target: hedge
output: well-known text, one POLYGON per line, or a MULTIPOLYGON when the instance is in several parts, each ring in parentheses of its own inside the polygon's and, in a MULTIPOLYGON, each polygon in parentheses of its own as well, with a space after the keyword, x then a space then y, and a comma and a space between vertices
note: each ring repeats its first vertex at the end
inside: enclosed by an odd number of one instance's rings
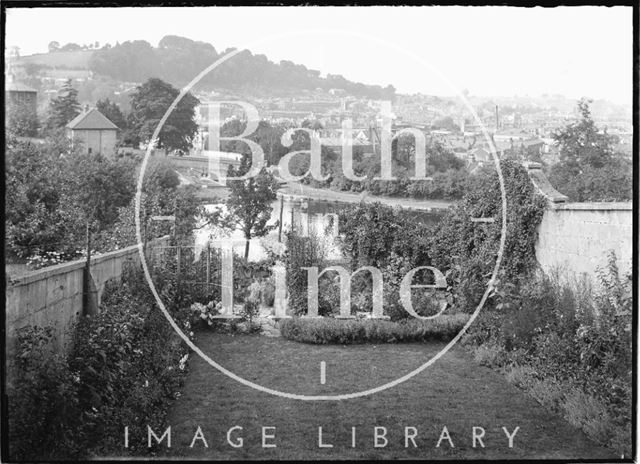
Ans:
POLYGON ((376 319, 347 319, 294 317, 290 319, 283 319, 280 323, 280 332, 284 338, 298 342, 314 344, 348 344, 447 341, 456 336, 471 316, 461 313, 442 315, 437 318, 428 320, 411 319, 398 322, 376 319))

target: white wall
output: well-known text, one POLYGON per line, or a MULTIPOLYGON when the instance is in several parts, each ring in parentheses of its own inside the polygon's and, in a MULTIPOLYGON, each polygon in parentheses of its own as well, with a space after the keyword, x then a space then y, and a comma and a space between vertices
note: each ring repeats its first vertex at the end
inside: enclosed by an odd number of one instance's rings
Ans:
POLYGON ((594 277, 597 268, 606 266, 608 250, 613 250, 618 258, 618 267, 624 273, 631 271, 632 248, 632 222, 633 216, 632 203, 568 203, 556 206, 546 211, 538 230, 539 235, 536 247, 536 257, 542 268, 547 271, 556 266, 564 267, 569 271, 578 275, 584 273, 594 277))

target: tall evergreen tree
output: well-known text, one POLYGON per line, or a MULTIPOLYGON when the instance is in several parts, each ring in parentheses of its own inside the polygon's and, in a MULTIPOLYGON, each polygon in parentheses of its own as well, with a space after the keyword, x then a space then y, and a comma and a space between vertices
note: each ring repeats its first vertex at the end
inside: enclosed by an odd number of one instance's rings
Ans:
POLYGON ((71 80, 68 79, 58 93, 58 96, 50 101, 49 113, 46 124, 47 128, 53 130, 62 128, 80 113, 80 105, 77 98, 78 92, 72 86, 71 80))

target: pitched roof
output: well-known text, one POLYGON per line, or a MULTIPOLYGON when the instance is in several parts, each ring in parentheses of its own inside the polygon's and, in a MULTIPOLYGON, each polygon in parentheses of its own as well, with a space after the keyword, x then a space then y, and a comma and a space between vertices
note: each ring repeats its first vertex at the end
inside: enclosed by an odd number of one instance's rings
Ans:
POLYGON ((80 114, 70 122, 67 124, 67 128, 75 130, 86 130, 90 129, 101 130, 116 130, 119 128, 105 116, 96 109, 93 108, 80 114))
POLYGON ((35 93, 38 91, 24 84, 17 82, 8 82, 6 86, 6 91, 13 92, 31 92, 35 93))

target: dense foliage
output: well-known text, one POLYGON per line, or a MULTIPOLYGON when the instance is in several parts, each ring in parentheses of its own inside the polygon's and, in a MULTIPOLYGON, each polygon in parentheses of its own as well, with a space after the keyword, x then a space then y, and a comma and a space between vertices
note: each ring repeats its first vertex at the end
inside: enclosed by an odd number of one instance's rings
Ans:
POLYGON ((399 322, 371 319, 342 320, 333 318, 309 319, 297 317, 289 319, 283 319, 280 323, 280 329, 282 336, 288 339, 304 343, 321 344, 396 343, 443 341, 448 341, 458 334, 470 317, 466 314, 451 314, 428 320, 411 320, 399 322))
POLYGON ((558 130, 553 134, 559 149, 559 162, 548 168, 549 180, 558 190, 569 197, 571 201, 581 202, 590 201, 629 201, 632 197, 632 180, 633 171, 631 158, 615 151, 616 137, 607 133, 606 128, 602 131, 597 127, 591 115, 588 101, 583 99, 577 104, 581 119, 558 130))
MULTIPOLYGON (((122 282, 113 282, 105 291, 99 315, 81 319, 75 333, 72 351, 66 356, 50 354, 50 330, 34 327, 26 327, 19 337, 15 365, 8 390, 9 405, 10 455, 13 460, 44 460, 89 458, 96 455, 124 454, 143 455, 149 452, 145 442, 132 441, 128 449, 122 447, 123 429, 128 425, 131 436, 145 437, 147 424, 157 429, 163 424, 170 402, 177 397, 184 375, 187 351, 159 311, 155 307, 153 298, 140 270, 124 271, 122 282)), ((174 318, 180 324, 186 324, 188 314, 170 306, 174 318)))
MULTIPOLYGON (((126 82, 140 82, 152 77, 159 77, 178 86, 183 86, 220 58, 234 50, 229 49, 219 53, 211 44, 171 35, 162 38, 156 47, 151 46, 148 42, 140 40, 123 42, 112 47, 105 46, 93 53, 89 63, 90 71, 126 82)), ((262 54, 254 55, 249 50, 244 50, 217 67, 200 81, 199 87, 206 90, 223 88, 242 89, 264 88, 273 91, 292 91, 340 88, 355 96, 376 99, 394 99, 395 89, 390 85, 384 88, 377 85, 367 85, 350 81, 339 75, 330 74, 325 77, 320 77, 320 72, 286 60, 275 63, 262 54)))
POLYGON ((119 106, 108 98, 107 98, 96 101, 96 109, 106 117, 118 127, 122 131, 127 129, 127 122, 125 117, 119 106))
POLYGON ((5 206, 6 216, 6 249, 10 257, 22 259, 55 252, 68 259, 75 258, 84 246, 87 225, 95 232, 111 228, 118 217, 118 209, 128 204, 135 191, 133 164, 127 159, 113 160, 98 156, 86 157, 73 150, 67 137, 61 135, 47 139, 42 146, 11 138, 7 140, 5 181, 7 186, 7 194, 5 206))
MULTIPOLYGON (((415 143, 413 137, 405 134, 393 140, 391 149, 392 171, 395 180, 376 180, 380 175, 380 154, 378 149, 373 155, 358 147, 353 150, 353 169, 355 175, 364 179, 358 181, 349 179, 343 175, 342 157, 324 146, 322 156, 323 174, 329 175, 325 181, 320 181, 308 176, 302 181, 316 187, 327 187, 335 190, 359 192, 366 191, 374 195, 398 196, 425 199, 442 199, 449 200, 461 198, 469 175, 464 162, 452 152, 447 150, 438 142, 429 143, 426 148, 426 180, 412 180, 411 177, 415 176, 415 143)), ((307 145, 298 149, 309 149, 307 145)))
POLYGON ((63 128, 80 113, 80 105, 77 98, 78 94, 77 90, 71 86, 71 80, 67 80, 58 93, 58 96, 50 100, 48 117, 46 123, 46 127, 50 130, 54 130, 63 128))
MULTIPOLYGON (((149 143, 152 136, 166 112, 179 94, 179 90, 158 78, 151 78, 136 88, 131 98, 131 113, 129 113, 127 123, 130 128, 129 136, 133 142, 149 143)), ((156 147, 187 152, 191 146, 191 142, 197 131, 197 125, 194 119, 195 113, 195 108, 199 103, 198 99, 188 92, 180 100, 163 125, 156 142, 156 147)))
POLYGON ((563 414, 571 423, 581 428, 595 440, 609 446, 620 454, 629 455, 631 439, 632 369, 632 305, 631 278, 619 271, 615 256, 611 254, 607 267, 599 272, 596 289, 587 281, 577 280, 559 270, 549 275, 537 274, 516 284, 499 286, 496 298, 499 304, 480 313, 478 320, 471 326, 465 342, 473 345, 477 360, 488 365, 502 367, 512 381, 529 392, 541 403, 563 414))
MULTIPOLYGON (((11 261, 31 260, 34 265, 46 265, 77 258, 86 250, 87 227, 91 235, 91 250, 104 252, 136 244, 134 196, 136 189, 137 171, 136 160, 126 157, 111 159, 99 155, 86 156, 73 149, 67 137, 59 134, 47 138, 43 144, 21 141, 13 137, 7 139, 5 181, 7 186, 6 207, 6 252, 11 261)), ((143 236, 147 240, 174 232, 176 237, 190 236, 199 219, 208 216, 199 205, 193 188, 179 188, 179 179, 167 160, 160 157, 152 157, 145 173, 142 194, 141 220, 143 225, 143 236), (151 216, 175 215, 177 219, 176 226, 167 222, 152 221, 151 216)))
POLYGON ((6 112, 5 115, 6 133, 11 136, 26 137, 34 137, 37 135, 40 124, 36 114, 32 110, 28 104, 17 102, 12 102, 7 99, 5 108, 6 112))
MULTIPOLYGON (((503 211, 500 178, 496 170, 489 168, 473 176, 462 201, 451 208, 432 235, 429 248, 433 265, 447 274, 450 283, 454 288, 454 298, 459 309, 465 311, 474 311, 484 293, 496 263, 501 235, 503 211), (475 218, 489 219, 494 222, 473 222, 475 218)), ((498 280, 506 282, 516 281, 525 277, 536 265, 535 246, 538 225, 542 219, 546 203, 543 197, 537 194, 524 168, 513 161, 503 161, 500 166, 506 195, 506 236, 498 280)))
MULTIPOLYGON (((257 175, 245 180, 240 179, 227 181, 230 192, 226 203, 228 214, 224 221, 231 227, 241 230, 246 241, 244 259, 248 259, 250 239, 254 237, 262 237, 278 225, 267 225, 273 209, 272 204, 276 198, 276 193, 279 186, 273 175, 264 168, 257 175)), ((228 177, 240 177, 249 171, 249 161, 247 156, 243 156, 240 166, 236 169, 230 164, 228 173, 228 177)))

